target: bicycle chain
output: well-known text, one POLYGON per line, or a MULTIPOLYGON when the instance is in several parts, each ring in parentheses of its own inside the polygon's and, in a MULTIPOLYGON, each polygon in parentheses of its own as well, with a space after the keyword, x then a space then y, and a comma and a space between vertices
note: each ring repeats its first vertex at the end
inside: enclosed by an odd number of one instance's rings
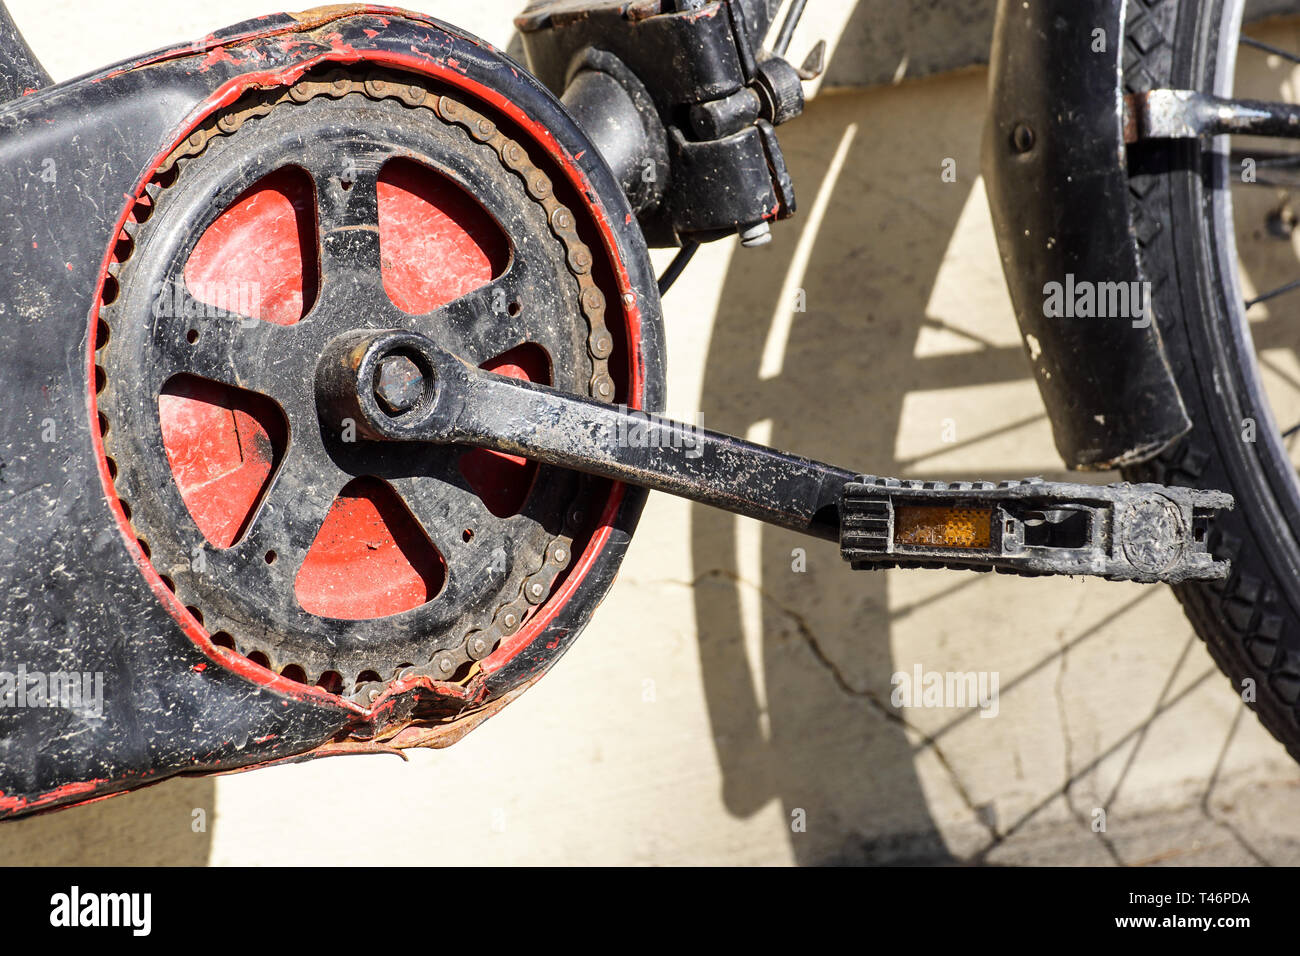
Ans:
MULTIPOLYGON (((526 148, 500 131, 494 122, 456 99, 429 91, 423 85, 393 73, 373 71, 359 79, 343 70, 334 70, 317 79, 303 79, 289 87, 259 92, 248 106, 224 114, 194 131, 162 161, 144 192, 155 202, 166 187, 159 181, 184 161, 201 155, 212 140, 237 133, 248 120, 263 116, 282 105, 303 104, 323 95, 337 100, 356 92, 372 100, 396 99, 409 108, 428 109, 444 121, 463 127, 473 139, 495 150, 503 165, 521 178, 529 196, 544 208, 551 231, 565 247, 567 267, 579 285, 581 308, 589 330, 587 344, 593 370, 588 391, 595 399, 612 403, 616 390, 607 366, 614 342, 605 322, 606 299, 593 278, 594 255, 577 233, 576 216, 554 194, 552 179, 531 161, 526 148)), ((427 676, 440 681, 450 680, 465 665, 480 661, 523 625, 529 611, 543 603, 553 588, 555 580, 571 561, 573 540, 585 520, 580 503, 593 482, 581 475, 574 503, 567 511, 561 532, 547 544, 541 567, 524 576, 517 596, 500 604, 486 627, 469 630, 458 646, 434 653, 427 664, 403 669, 393 679, 427 676)), ((351 696, 363 704, 374 704, 389 681, 358 683, 351 696)), ((130 254, 110 262, 109 271, 115 278, 130 254)), ((131 219, 124 228, 133 241, 139 224, 131 219)), ((246 655, 256 648, 239 648, 246 655)))

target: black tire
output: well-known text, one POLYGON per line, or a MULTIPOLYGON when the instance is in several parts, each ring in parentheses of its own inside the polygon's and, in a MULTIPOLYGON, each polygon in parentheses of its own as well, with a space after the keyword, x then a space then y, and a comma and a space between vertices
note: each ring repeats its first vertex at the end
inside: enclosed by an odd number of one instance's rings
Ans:
MULTIPOLYGON (((1269 731, 1300 760, 1300 487, 1263 391, 1237 274, 1226 146, 1170 141, 1140 144, 1129 151, 1130 200, 1144 273, 1152 281, 1155 316, 1193 425, 1192 431, 1154 461, 1125 469, 1127 479, 1226 490, 1236 497, 1236 510, 1220 519, 1210 547, 1234 563, 1226 581, 1183 585, 1174 589, 1193 625, 1217 663, 1269 731), (1248 418, 1255 422, 1254 442, 1246 441, 1248 418)), ((1130 0, 1125 49, 1125 82, 1129 93, 1164 86, 1230 94, 1243 0, 1130 0)))

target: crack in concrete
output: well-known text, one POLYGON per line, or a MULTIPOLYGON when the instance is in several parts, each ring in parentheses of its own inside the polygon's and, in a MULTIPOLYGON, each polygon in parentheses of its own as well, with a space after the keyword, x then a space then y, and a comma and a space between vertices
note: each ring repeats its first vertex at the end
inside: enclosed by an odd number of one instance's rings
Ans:
POLYGON ((999 840, 999 832, 986 806, 976 805, 956 769, 947 757, 939 743, 931 735, 908 721, 894 709, 883 702, 870 690, 855 686, 844 674, 824 648, 812 628, 800 613, 788 607, 768 593, 763 588, 728 569, 716 568, 702 573, 689 582, 676 579, 662 579, 667 582, 692 589, 705 580, 722 578, 753 589, 759 597, 793 622, 805 646, 813 657, 831 677, 838 689, 847 696, 864 701, 880 716, 884 719, 916 734, 922 741, 921 749, 930 748, 944 770, 964 806, 978 824, 982 826, 992 840, 999 840))
MULTIPOLYGON (((1073 759, 1073 740, 1070 732, 1068 711, 1064 690, 1069 660, 1069 651, 1062 632, 1057 632, 1057 641, 1060 649, 1058 672, 1053 687, 1062 739, 1064 780, 1061 790, 1068 812, 1081 825, 1095 834, 1116 865, 1123 865, 1117 849, 1103 830, 1094 829, 1086 811, 1077 806, 1073 796, 1073 785, 1075 781, 1072 775, 1073 759)), ((1101 808, 1105 822, 1106 807, 1101 808)))
POLYGON ((1267 858, 1252 845, 1229 820, 1215 815, 1210 801, 1212 792, 1217 785, 1228 751, 1243 717, 1248 708, 1243 701, 1234 716, 1209 778, 1199 805, 1202 815, 1213 824, 1223 829, 1259 864, 1265 866, 1274 866, 1273 862, 1267 858))
POLYGON ((1020 830, 1058 797, 1064 795, 1064 789, 1098 767, 1106 759, 1116 753, 1127 743, 1137 737, 1150 722, 1176 705, 1220 671, 1214 667, 1210 667, 1169 700, 1161 705, 1141 724, 1121 737, 1072 775, 1063 786, 1048 794, 1038 804, 1027 811, 998 838, 990 843, 971 857, 969 862, 983 862, 991 852, 1020 830))

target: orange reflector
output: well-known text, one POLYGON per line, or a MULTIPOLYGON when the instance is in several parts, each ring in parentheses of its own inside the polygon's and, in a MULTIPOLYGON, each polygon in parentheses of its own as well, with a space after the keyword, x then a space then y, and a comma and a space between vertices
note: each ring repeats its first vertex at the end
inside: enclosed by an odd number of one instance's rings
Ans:
POLYGON ((981 508, 930 506, 902 506, 895 509, 894 544, 927 548, 990 549, 994 510, 981 508))

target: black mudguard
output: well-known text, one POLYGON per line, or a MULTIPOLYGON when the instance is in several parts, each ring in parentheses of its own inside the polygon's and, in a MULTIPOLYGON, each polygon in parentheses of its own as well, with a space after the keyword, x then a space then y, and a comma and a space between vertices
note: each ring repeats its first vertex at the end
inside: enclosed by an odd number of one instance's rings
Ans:
MULTIPOLYGON (((626 304, 654 285, 643 240, 608 168, 550 94, 514 63, 477 40, 427 17, 376 7, 337 7, 254 19, 190 45, 148 55, 57 86, 28 90, 0 108, 0 245, 7 252, 0 279, 0 614, 0 682, 21 673, 102 674, 103 706, 99 716, 39 705, 0 707, 0 819, 94 799, 185 773, 222 771, 312 755, 446 745, 521 692, 565 652, 607 590, 645 498, 636 488, 612 496, 606 523, 592 537, 586 565, 571 572, 569 597, 529 640, 507 648, 466 683, 446 684, 424 677, 398 681, 371 708, 285 679, 219 647, 169 604, 124 532, 116 499, 106 492, 90 375, 90 336, 110 251, 130 207, 150 172, 198 120, 255 85, 281 86, 315 65, 379 62, 444 78, 454 73, 484 90, 509 89, 498 105, 538 125, 556 162, 597 211, 611 256, 627 270, 618 280, 626 304)), ((663 402, 659 305, 653 292, 639 301, 642 352, 634 362, 639 402, 656 411, 663 402)))
POLYGON ((1024 343, 1050 417, 1058 450, 1072 469, 1107 469, 1151 458, 1191 427, 1151 314, 1070 317, 1055 305, 1075 301, 1068 291, 1091 288, 1116 302, 1115 291, 1143 292, 1134 227, 1130 217, 1123 123, 1122 57, 1126 0, 999 0, 991 62, 990 111, 983 151, 983 169, 1003 264, 1024 343), (1059 283, 1061 294, 1049 310, 1066 314, 1048 316, 1049 283, 1059 283))

